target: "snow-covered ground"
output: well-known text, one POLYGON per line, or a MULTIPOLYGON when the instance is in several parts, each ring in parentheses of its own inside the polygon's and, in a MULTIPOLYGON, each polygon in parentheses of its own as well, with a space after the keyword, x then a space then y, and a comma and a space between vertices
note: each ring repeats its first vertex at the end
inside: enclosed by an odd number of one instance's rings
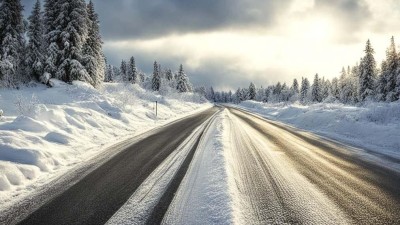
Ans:
POLYGON ((259 114, 267 118, 283 122, 292 126, 343 142, 364 149, 365 153, 382 154, 400 159, 400 102, 388 103, 367 103, 363 106, 350 106, 341 104, 323 103, 306 106, 298 104, 272 104, 250 101, 246 101, 237 106, 259 114))
POLYGON ((40 85, 19 90, 0 90, 0 108, 4 115, 0 117, 0 205, 4 206, 40 187, 37 183, 44 184, 64 173, 75 166, 81 164, 100 153, 112 144, 129 138, 182 117, 212 106, 201 97, 194 94, 170 94, 165 97, 149 93, 135 85, 115 84, 104 84, 103 89, 97 90, 82 82, 75 82, 71 86, 53 79, 55 87, 50 88, 40 85), (158 101, 158 116, 155 115, 155 101, 158 101))

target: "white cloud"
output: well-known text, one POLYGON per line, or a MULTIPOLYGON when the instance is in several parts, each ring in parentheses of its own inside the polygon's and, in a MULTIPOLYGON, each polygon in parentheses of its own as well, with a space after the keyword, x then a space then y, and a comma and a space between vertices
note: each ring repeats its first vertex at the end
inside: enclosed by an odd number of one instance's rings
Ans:
MULTIPOLYGON (((226 28, 211 32, 207 31, 162 36, 151 39, 107 42, 106 49, 130 49, 134 52, 146 52, 157 57, 167 57, 183 59, 183 63, 189 71, 197 71, 202 67, 206 67, 212 62, 221 62, 222 71, 234 71, 236 76, 242 76, 234 81, 241 82, 245 85, 252 80, 261 81, 264 85, 281 81, 290 83, 293 78, 299 78, 303 76, 311 78, 317 73, 328 78, 338 76, 342 66, 353 65, 362 57, 365 41, 370 38, 376 53, 378 63, 382 60, 391 35, 400 36, 399 30, 396 30, 394 25, 399 21, 399 8, 392 9, 400 4, 394 0, 378 1, 368 0, 367 5, 364 3, 350 4, 347 0, 343 0, 336 4, 337 8, 332 9, 327 7, 327 3, 317 5, 313 0, 308 1, 298 0, 292 3, 290 7, 278 17, 274 26, 251 28, 226 28), (354 19, 361 20, 358 28, 355 21, 348 21, 351 17, 351 11, 346 14, 338 11, 342 8, 364 10, 354 19), (347 21, 352 24, 349 27, 347 21), (392 15, 396 10, 396 14, 392 15)), ((234 88, 239 84, 233 82, 229 87, 234 88)), ((227 84, 216 84, 225 88, 227 84)))

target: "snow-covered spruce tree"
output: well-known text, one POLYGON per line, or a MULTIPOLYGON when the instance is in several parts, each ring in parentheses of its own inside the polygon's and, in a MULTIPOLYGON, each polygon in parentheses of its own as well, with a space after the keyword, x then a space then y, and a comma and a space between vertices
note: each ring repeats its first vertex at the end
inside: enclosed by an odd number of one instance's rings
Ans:
POLYGON ((3 0, 0 6, 0 86, 11 87, 15 87, 17 83, 23 80, 23 76, 26 76, 26 74, 21 74, 23 70, 22 65, 22 53, 24 46, 24 39, 23 35, 24 29, 23 18, 22 13, 23 7, 21 4, 20 0, 3 0))
POLYGON ((212 86, 211 86, 208 91, 207 95, 207 99, 213 102, 215 102, 215 92, 212 86))
POLYGON ((294 78, 293 83, 291 88, 293 92, 293 94, 299 94, 299 85, 297 79, 295 79, 294 78))
POLYGON ((314 81, 312 86, 311 99, 314 102, 322 102, 321 86, 321 82, 317 73, 314 78, 314 81))
POLYGON ((397 98, 400 98, 400 72, 399 70, 397 77, 396 85, 396 89, 394 90, 396 90, 396 94, 397 98))
POLYGON ((57 41, 57 39, 61 32, 57 25, 56 20, 57 19, 60 5, 58 1, 50 0, 45 0, 44 7, 44 16, 45 36, 44 34, 46 52, 45 57, 44 74, 40 77, 40 81, 46 84, 48 84, 49 79, 54 76, 57 70, 57 67, 59 63, 61 55, 57 41))
POLYGON ((264 102, 265 98, 265 90, 262 85, 260 88, 256 88, 256 95, 255 100, 260 102, 264 102))
POLYGON ((280 82, 279 82, 274 86, 273 93, 273 100, 276 102, 280 102, 281 100, 281 96, 282 86, 280 82))
POLYGON ((165 77, 164 76, 162 69, 161 64, 158 64, 158 69, 159 75, 161 79, 165 77))
POLYGON ((138 76, 135 60, 136 59, 132 56, 129 61, 128 70, 127 68, 128 72, 127 70, 128 81, 129 81, 134 84, 136 84, 138 81, 138 76))
POLYGON ((95 11, 93 2, 90 0, 87 6, 87 14, 88 16, 87 20, 88 34, 86 41, 83 47, 84 65, 87 71, 91 78, 91 84, 95 87, 99 87, 104 80, 105 72, 104 70, 105 66, 105 61, 102 49, 102 41, 99 28, 99 21, 97 13, 95 11))
POLYGON ((295 101, 299 100, 299 94, 300 90, 299 89, 299 85, 297 79, 294 79, 291 87, 290 88, 290 100, 294 102, 295 101))
POLYGON ((121 81, 126 82, 128 81, 127 72, 128 69, 127 64, 125 60, 122 60, 121 63, 120 67, 119 74, 121 81))
POLYGON ((144 73, 143 72, 139 72, 139 81, 142 85, 145 81, 145 77, 146 77, 144 73))
POLYGON ((269 102, 271 101, 271 97, 273 89, 273 88, 272 86, 268 86, 265 90, 265 102, 269 102))
POLYGON ((352 99, 353 103, 357 103, 358 102, 358 98, 359 76, 359 66, 357 65, 352 67, 350 75, 352 87, 352 99))
POLYGON ((352 83, 350 78, 350 74, 348 74, 344 68, 345 67, 343 67, 340 78, 339 79, 339 98, 342 103, 347 104, 352 103, 353 101, 352 96, 353 98, 353 90, 352 83))
POLYGON ((382 61, 381 66, 381 71, 377 79, 377 100, 380 101, 385 101, 386 99, 387 94, 386 83, 387 71, 388 73, 387 65, 386 61, 382 61))
POLYGON ((191 90, 191 85, 189 81, 189 79, 184 71, 183 66, 181 63, 179 70, 177 78, 177 88, 178 92, 182 93, 185 92, 190 92, 191 90))
POLYGON ((159 69, 159 67, 156 61, 154 63, 154 67, 152 81, 152 90, 155 91, 159 91, 161 85, 161 81, 160 72, 158 71, 159 69))
POLYGON ((246 88, 242 88, 241 91, 241 101, 244 101, 249 100, 249 90, 246 88))
POLYGON ((251 82, 249 86, 249 93, 248 91, 249 95, 249 99, 251 100, 255 100, 256 96, 256 89, 255 85, 251 82))
POLYGON ((396 82, 399 69, 399 62, 398 53, 397 55, 394 39, 392 35, 391 42, 391 43, 386 52, 386 62, 385 71, 382 71, 382 75, 383 73, 385 77, 384 81, 386 83, 384 92, 385 100, 390 101, 394 101, 398 100, 398 96, 396 92, 396 82))
POLYGON ((166 78, 168 81, 172 81, 174 79, 173 74, 171 70, 172 69, 167 69, 166 72, 166 78))
POLYGON ((375 88, 376 70, 376 63, 373 54, 374 54, 374 50, 371 45, 370 40, 368 40, 366 44, 365 53, 365 55, 362 60, 360 67, 359 93, 359 98, 362 102, 368 99, 372 99, 375 93, 374 88, 375 88))
POLYGON ((331 81, 330 83, 329 79, 326 79, 323 83, 322 93, 322 97, 324 100, 328 98, 330 94, 331 86, 331 81))
POLYGON ((310 84, 307 78, 302 78, 302 83, 300 91, 300 99, 301 103, 305 104, 306 103, 308 102, 308 93, 310 88, 310 84))
POLYGON ((112 65, 108 65, 107 68, 105 78, 105 82, 113 82, 115 77, 114 70, 113 66, 112 65))
POLYGON ((288 87, 285 82, 282 86, 281 91, 280 97, 280 101, 284 102, 288 102, 291 96, 291 92, 289 87, 288 87))
POLYGON ((90 83, 93 83, 92 79, 82 64, 83 62, 82 48, 86 40, 88 31, 87 20, 87 15, 86 4, 84 0, 57 0, 52 3, 48 0, 45 5, 46 9, 45 15, 46 17, 45 21, 47 28, 47 33, 46 37, 49 42, 49 44, 45 70, 47 74, 45 75, 46 79, 51 73, 51 76, 68 83, 70 83, 75 80, 79 80, 90 83))
POLYGON ((233 100, 234 103, 239 104, 241 101, 241 90, 242 89, 238 88, 234 95, 233 100))
POLYGON ((29 39, 28 48, 27 63, 29 70, 32 75, 37 81, 41 81, 44 71, 45 49, 44 28, 44 24, 41 9, 41 5, 40 0, 37 0, 30 16, 28 19, 29 20, 28 35, 29 39))

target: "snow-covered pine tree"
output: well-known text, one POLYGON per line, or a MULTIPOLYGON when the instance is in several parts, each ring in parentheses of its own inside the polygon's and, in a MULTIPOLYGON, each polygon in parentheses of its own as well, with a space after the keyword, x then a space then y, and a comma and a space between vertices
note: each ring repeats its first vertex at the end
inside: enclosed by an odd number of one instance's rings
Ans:
POLYGON ((380 101, 385 101, 386 99, 387 94, 386 83, 386 78, 388 77, 387 72, 388 72, 387 65, 386 61, 382 61, 381 65, 381 69, 380 74, 378 77, 377 84, 377 100, 380 101))
POLYGON ((331 96, 335 98, 336 99, 340 99, 339 83, 338 77, 337 79, 336 77, 332 79, 331 88, 330 92, 331 96))
POLYGON ((310 84, 307 78, 302 78, 302 83, 300 91, 300 99, 301 103, 305 104, 306 103, 308 102, 308 93, 310 88, 310 84))
POLYGON ((321 85, 320 80, 318 74, 316 74, 314 78, 314 81, 312 86, 311 99, 314 102, 322 102, 321 85))
POLYGON ((264 94, 265 96, 265 100, 263 101, 267 102, 270 102, 271 100, 271 98, 270 100, 273 88, 272 86, 268 86, 265 90, 265 94, 264 94))
POLYGON ((159 75, 161 79, 165 77, 164 76, 162 69, 161 64, 158 64, 158 69, 159 75))
POLYGON ((75 80, 80 80, 85 82, 92 83, 92 79, 82 64, 83 62, 82 48, 86 40, 88 31, 87 20, 87 15, 86 4, 84 0, 57 0, 50 4, 48 0, 45 5, 46 9, 45 15, 50 17, 45 19, 47 27, 47 33, 46 37, 49 42, 48 52, 46 62, 46 73, 45 77, 49 77, 49 72, 54 77, 65 82, 70 83, 75 80))
POLYGON ((299 94, 299 85, 297 79, 294 79, 293 82, 291 89, 292 89, 294 95, 297 94, 299 94))
POLYGON ((185 72, 184 71, 183 66, 181 63, 179 70, 177 78, 177 89, 179 93, 188 92, 192 91, 191 90, 191 85, 187 76, 185 72))
POLYGON ((371 45, 370 40, 368 40, 366 44, 365 52, 365 56, 362 60, 360 67, 359 93, 359 97, 361 101, 365 101, 364 100, 373 98, 373 97, 375 93, 374 89, 375 89, 376 67, 376 63, 373 54, 374 54, 374 50, 371 45))
POLYGON ((276 102, 280 102, 281 100, 281 96, 282 86, 280 82, 278 82, 274 87, 273 91, 273 95, 274 99, 276 102))
POLYGON ((114 73, 114 69, 112 65, 108 65, 107 68, 105 78, 105 82, 113 82, 114 80, 115 75, 114 73))
POLYGON ((131 83, 136 84, 138 81, 138 76, 135 60, 136 59, 132 56, 129 61, 128 69, 127 73, 128 77, 128 79, 131 83))
POLYGON ((44 28, 44 24, 41 9, 41 5, 40 0, 37 0, 30 16, 28 19, 29 20, 28 35, 29 39, 27 60, 26 60, 29 71, 34 78, 38 81, 42 81, 43 79, 42 77, 44 73, 45 45, 44 32, 45 32, 44 28))
POLYGON ((239 87, 235 93, 234 98, 234 103, 239 104, 241 101, 241 90, 239 87))
POLYGON ((263 102, 265 98, 265 91, 262 85, 260 88, 256 88, 256 95, 255 99, 256 101, 263 102))
POLYGON ((385 76, 385 82, 386 82, 384 94, 385 94, 385 100, 390 101, 390 102, 398 100, 398 96, 396 93, 396 84, 397 76, 399 68, 399 60, 395 44, 394 38, 392 35, 391 42, 391 43, 386 52, 386 64, 385 71, 382 71, 385 76))
POLYGON ((23 34, 24 30, 23 18, 22 13, 23 7, 21 4, 20 0, 3 0, 0 6, 0 86, 12 87, 16 86, 18 82, 22 81, 23 76, 26 76, 26 74, 21 74, 22 70, 23 70, 22 65, 22 53, 24 46, 24 38, 23 34))
POLYGON ((289 101, 290 97, 291 97, 291 93, 290 89, 286 84, 285 82, 282 86, 281 91, 280 97, 280 101, 286 102, 289 101))
POLYGON ((174 77, 173 78, 173 74, 171 70, 172 69, 167 69, 166 72, 166 77, 167 81, 172 81, 174 77))
POLYGON ((139 72, 139 80, 142 85, 145 81, 145 74, 143 72, 139 72))
POLYGON ((61 32, 57 24, 57 19, 60 6, 59 1, 49 0, 45 0, 44 7, 44 16, 45 36, 44 34, 46 52, 45 57, 44 73, 41 77, 41 82, 47 84, 49 79, 53 77, 57 71, 57 67, 59 63, 61 55, 57 41, 57 39, 61 32))
POLYGON ((352 86, 352 99, 353 103, 354 103, 358 102, 358 98, 359 76, 359 68, 358 63, 357 65, 352 67, 350 75, 351 82, 352 86))
POLYGON ((99 28, 99 21, 98 16, 95 10, 93 2, 90 0, 87 6, 87 12, 88 16, 87 21, 88 32, 88 36, 85 43, 83 47, 84 63, 86 70, 91 78, 91 84, 95 87, 99 87, 104 80, 105 72, 104 70, 105 66, 105 61, 102 48, 102 41, 99 28))
POLYGON ((152 81, 152 90, 155 91, 159 91, 161 85, 161 81, 160 72, 158 71, 159 69, 159 67, 156 61, 154 63, 154 67, 152 81))
POLYGON ((397 75, 396 87, 395 91, 396 89, 396 95, 399 100, 400 96, 400 68, 397 75))
POLYGON ((330 83, 329 79, 326 79, 323 84, 322 93, 322 97, 324 100, 328 98, 330 94, 331 86, 331 81, 330 83))
POLYGON ((209 100, 213 102, 214 102, 215 93, 213 88, 211 85, 211 87, 207 89, 207 96, 206 96, 208 100, 209 100))
POLYGON ((125 60, 123 60, 121 61, 120 70, 120 75, 119 73, 120 78, 123 82, 127 82, 128 81, 127 72, 128 69, 127 64, 125 60))
POLYGON ((249 93, 248 91, 249 99, 251 100, 255 100, 256 94, 256 89, 255 85, 251 82, 249 86, 249 93))
POLYGON ((244 101, 249 100, 249 90, 246 88, 242 88, 241 91, 241 101, 244 101))
POLYGON ((339 98, 342 103, 347 104, 352 102, 352 85, 351 80, 349 75, 343 67, 342 70, 341 75, 339 79, 339 98))

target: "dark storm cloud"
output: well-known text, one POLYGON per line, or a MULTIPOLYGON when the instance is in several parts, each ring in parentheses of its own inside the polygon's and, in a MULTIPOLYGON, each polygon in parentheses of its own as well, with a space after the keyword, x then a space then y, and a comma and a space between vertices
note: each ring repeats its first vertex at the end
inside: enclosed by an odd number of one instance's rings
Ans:
POLYGON ((102 24, 102 32, 106 40, 141 38, 148 38, 175 33, 180 33, 202 31, 211 31, 211 30, 235 27, 246 27, 272 23, 277 13, 288 5, 290 1, 254 0, 191 0, 153 0, 149 1, 131 0, 121 0, 117 1, 99 0, 95 2, 102 24))

